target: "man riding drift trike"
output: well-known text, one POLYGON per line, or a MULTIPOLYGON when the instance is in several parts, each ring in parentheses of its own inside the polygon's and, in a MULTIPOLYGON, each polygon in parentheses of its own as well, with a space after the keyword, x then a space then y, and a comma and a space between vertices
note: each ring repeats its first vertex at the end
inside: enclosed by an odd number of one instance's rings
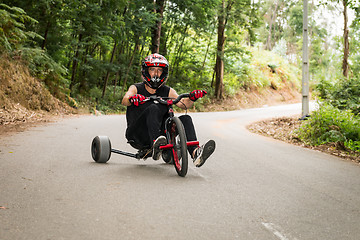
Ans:
POLYGON ((187 151, 188 151, 196 167, 201 167, 209 157, 215 151, 215 142, 211 139, 201 146, 197 140, 195 129, 190 115, 175 116, 172 107, 173 104, 183 109, 191 108, 196 100, 205 96, 206 91, 200 90, 195 90, 187 94, 178 95, 174 89, 165 84, 168 77, 169 64, 165 57, 159 54, 151 54, 142 61, 141 71, 143 82, 131 85, 122 100, 122 104, 127 106, 126 116, 127 122, 127 127, 125 135, 130 145, 140 151, 135 155, 117 150, 111 148, 110 140, 103 139, 94 139, 92 146, 92 152, 94 160, 98 162, 106 162, 110 156, 110 152, 106 160, 102 161, 97 160, 104 144, 108 150, 107 141, 112 152, 143 159, 151 157, 155 160, 159 160, 161 154, 164 161, 175 165, 177 172, 180 176, 185 176, 187 172, 187 151))
MULTIPOLYGON (((141 70, 143 82, 130 86, 122 101, 123 105, 128 106, 126 114, 127 122, 126 137, 131 145, 138 149, 142 149, 151 150, 153 159, 158 160, 160 156, 160 150, 159 145, 166 145, 166 138, 162 132, 164 121, 167 116, 168 110, 167 106, 149 101, 144 101, 146 97, 149 97, 154 95, 166 98, 176 99, 178 95, 174 89, 165 85, 168 75, 169 64, 165 57, 159 54, 151 54, 143 61, 141 70)), ((195 166, 199 167, 203 165, 207 159, 213 152, 215 148, 215 142, 211 140, 201 146, 188 146, 188 150, 194 161, 195 166)), ((186 134, 187 141, 197 141, 195 129, 190 115, 183 115, 179 117, 184 127, 186 134)), ((182 99, 176 106, 185 109, 191 108, 195 101, 204 96, 207 92, 200 90, 194 90, 189 94, 189 98, 182 99)))

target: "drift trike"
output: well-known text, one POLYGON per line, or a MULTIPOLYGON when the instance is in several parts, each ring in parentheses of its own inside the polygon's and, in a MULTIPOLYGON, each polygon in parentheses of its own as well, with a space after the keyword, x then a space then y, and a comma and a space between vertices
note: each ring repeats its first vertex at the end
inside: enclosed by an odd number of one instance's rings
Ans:
MULTIPOLYGON (((162 157, 165 162, 170 164, 174 164, 177 174, 182 177, 186 176, 188 168, 188 157, 187 146, 199 146, 199 141, 187 141, 185 131, 182 123, 178 117, 174 115, 173 105, 178 103, 183 98, 189 97, 189 94, 181 94, 176 99, 157 97, 159 96, 151 96, 146 98, 145 101, 153 101, 157 104, 163 104, 168 106, 168 116, 165 121, 165 125, 164 134, 167 139, 167 144, 159 147, 162 151, 162 157)), ((91 149, 92 157, 96 163, 106 163, 110 159, 111 153, 114 153, 138 159, 147 159, 149 151, 139 150, 136 154, 115 149, 112 149, 110 139, 106 136, 96 136, 92 142, 91 149)))

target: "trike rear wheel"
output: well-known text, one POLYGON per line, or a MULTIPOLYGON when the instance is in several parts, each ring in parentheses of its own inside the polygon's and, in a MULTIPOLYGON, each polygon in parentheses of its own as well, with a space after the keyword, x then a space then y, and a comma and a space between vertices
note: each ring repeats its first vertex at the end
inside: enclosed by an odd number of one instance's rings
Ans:
POLYGON ((172 157, 175 168, 179 176, 185 177, 187 173, 188 167, 187 141, 185 131, 182 123, 179 118, 175 117, 173 117, 169 127, 170 137, 169 141, 174 146, 172 150, 171 148, 172 153, 172 157))
POLYGON ((98 163, 106 163, 109 159, 111 155, 111 146, 110 139, 106 136, 97 136, 92 140, 91 151, 93 160, 98 163))

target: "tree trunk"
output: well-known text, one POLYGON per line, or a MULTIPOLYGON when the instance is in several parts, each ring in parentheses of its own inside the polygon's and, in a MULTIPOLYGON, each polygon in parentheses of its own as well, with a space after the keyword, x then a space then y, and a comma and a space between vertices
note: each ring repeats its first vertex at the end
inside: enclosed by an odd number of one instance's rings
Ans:
POLYGON ((161 28, 163 16, 163 13, 165 4, 165 0, 154 0, 154 10, 155 14, 158 14, 158 18, 154 27, 152 31, 152 42, 151 49, 152 53, 159 53, 160 44, 161 28))
MULTIPOLYGON (((166 44, 170 42, 170 44, 171 46, 171 42, 172 36, 175 34, 172 34, 174 30, 174 24, 173 19, 170 19, 169 27, 167 29, 166 34, 163 30, 162 33, 163 31, 165 36, 164 39, 164 43, 166 44), (170 41, 169 40, 170 38, 170 41)), ((163 54, 167 55, 166 53, 163 54)))
MULTIPOLYGON (((109 79, 110 71, 108 70, 106 75, 105 77, 103 89, 102 96, 102 98, 104 98, 106 90, 108 79, 109 79)), ((113 61, 117 45, 117 42, 115 41, 113 48, 111 57, 110 62, 111 63, 113 63, 113 61)))
POLYGON ((77 68, 79 55, 80 54, 79 52, 80 44, 82 40, 82 34, 79 34, 79 36, 78 45, 73 59, 72 68, 72 73, 71 80, 69 88, 70 88, 70 91, 72 91, 72 88, 75 84, 75 76, 77 68))
POLYGON ((132 66, 134 57, 135 57, 135 55, 139 48, 139 37, 137 41, 135 44, 133 52, 130 58, 129 64, 126 72, 124 81, 123 86, 123 90, 126 89, 127 82, 130 70, 132 66))
POLYGON ((50 28, 50 24, 51 25, 49 20, 48 20, 44 35, 42 44, 41 49, 44 50, 46 45, 48 33, 50 28))
POLYGON ((204 58, 202 66, 202 69, 204 69, 207 58, 208 52, 209 52, 210 46, 212 42, 212 40, 211 35, 210 35, 207 47, 204 58))
MULTIPOLYGON (((80 83, 79 86, 79 90, 80 94, 84 94, 86 93, 88 89, 87 90, 86 75, 86 71, 84 70, 81 71, 83 72, 78 73, 80 83)), ((86 49, 85 54, 83 54, 81 62, 84 65, 86 65, 88 61, 87 62, 87 57, 89 53, 89 46, 87 46, 86 49)))
POLYGON ((349 52, 349 31, 347 26, 348 20, 347 9, 347 5, 348 1, 346 0, 342 0, 344 9, 343 11, 344 19, 344 36, 343 34, 344 42, 344 51, 342 68, 344 77, 348 78, 349 66, 348 62, 349 52))
POLYGON ((270 51, 272 48, 271 43, 272 35, 272 31, 273 25, 276 19, 277 14, 278 2, 277 0, 275 4, 275 9, 271 17, 269 25, 269 30, 268 37, 267 39, 265 48, 270 51))
POLYGON ((117 83, 118 81, 120 72, 118 71, 117 71, 114 82, 113 95, 115 98, 116 92, 117 83))
POLYGON ((223 60, 224 56, 224 52, 225 34, 225 26, 226 22, 225 11, 225 0, 222 0, 222 3, 218 18, 218 31, 217 52, 216 59, 215 72, 216 76, 215 81, 215 97, 220 100, 223 96, 223 86, 224 64, 223 60))
POLYGON ((183 31, 181 35, 182 37, 180 44, 179 41, 177 42, 176 51, 176 55, 172 65, 173 65, 172 71, 176 77, 178 69, 180 61, 181 61, 180 59, 182 54, 182 50, 186 37, 186 33, 188 29, 189 24, 186 24, 183 31))

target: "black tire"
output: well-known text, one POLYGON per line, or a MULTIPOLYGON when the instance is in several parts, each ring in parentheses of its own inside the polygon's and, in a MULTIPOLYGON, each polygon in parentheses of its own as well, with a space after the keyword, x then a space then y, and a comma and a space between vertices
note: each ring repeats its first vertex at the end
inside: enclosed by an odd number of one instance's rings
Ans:
POLYGON ((91 147, 92 158, 93 158, 95 162, 100 163, 105 163, 110 159, 111 153, 111 144, 110 139, 106 136, 97 136, 93 139, 91 147))
POLYGON ((172 160, 174 164, 176 170, 179 176, 184 177, 186 176, 188 168, 187 141, 185 131, 182 123, 179 118, 173 116, 173 120, 169 123, 168 130, 170 133, 170 137, 169 142, 175 146, 172 150, 172 160))
POLYGON ((171 164, 173 163, 172 160, 173 159, 172 156, 172 150, 163 150, 162 153, 162 158, 165 163, 171 164))

